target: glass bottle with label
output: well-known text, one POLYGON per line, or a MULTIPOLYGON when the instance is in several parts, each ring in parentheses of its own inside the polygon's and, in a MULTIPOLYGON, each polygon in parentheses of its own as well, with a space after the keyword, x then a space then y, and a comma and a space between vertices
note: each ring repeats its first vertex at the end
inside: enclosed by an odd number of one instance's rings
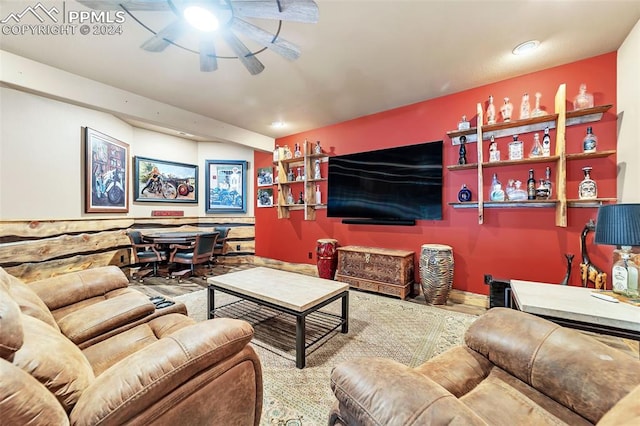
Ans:
POLYGON ((458 201, 461 202, 466 202, 471 201, 472 195, 471 191, 468 188, 466 184, 462 184, 460 191, 458 193, 458 201))
POLYGON ((315 144, 314 152, 317 154, 321 154, 322 152, 322 148, 320 144, 320 140, 316 141, 316 146, 315 144))
POLYGON ((273 152, 273 162, 278 162, 279 160, 279 146, 277 143, 273 152))
POLYGON ((578 95, 575 96, 573 102, 574 110, 577 110, 586 108, 590 108, 594 106, 594 99, 593 95, 587 92, 587 87, 584 83, 580 85, 578 95))
POLYGON ((300 191, 300 193, 299 198, 297 203, 300 204, 304 204, 304 196, 302 191, 300 191))
POLYGON ((622 246, 620 255, 621 257, 614 265, 612 269, 612 279, 613 291, 616 293, 622 294, 628 297, 638 297, 639 293, 638 283, 639 273, 639 267, 632 261, 631 246, 622 246))
POLYGON ((508 123, 511 119, 513 110, 513 106, 508 97, 504 97, 504 103, 500 110, 502 115, 503 121, 508 123))
POLYGON ((534 176, 534 170, 530 168, 529 173, 529 177, 527 181, 527 200, 535 200, 536 198, 536 184, 534 176))
POLYGON ((536 199, 539 200, 548 200, 549 198, 549 191, 546 185, 546 183, 545 179, 540 179, 538 185, 536 189, 536 199))
POLYGON ((290 168, 287 175, 287 180, 288 182, 292 182, 296 180, 296 177, 293 168, 290 168))
POLYGON ((458 130, 466 130, 470 129, 470 124, 468 120, 467 119, 466 115, 463 115, 460 122, 458 124, 458 130))
POLYGON ((494 173, 492 179, 490 197, 490 201, 505 201, 505 193, 503 189, 501 183, 498 179, 496 173, 494 173))
POLYGON ((318 159, 316 159, 314 163, 314 179, 321 179, 321 175, 320 160, 318 159))
POLYGON ((545 186, 547 187, 548 191, 548 199, 552 199, 552 188, 551 175, 551 171, 550 167, 546 167, 545 174, 545 186))
POLYGON ((489 150, 489 162, 495 162, 500 161, 500 152, 498 149, 497 143, 495 140, 494 136, 492 135, 490 139, 489 150))
POLYGON ((302 153, 300 149, 300 145, 296 143, 295 145, 294 158, 298 158, 302 156, 302 153))
POLYGON ((544 131, 544 135, 542 141, 542 146, 543 156, 545 157, 549 157, 550 155, 550 150, 551 140, 549 132, 549 127, 546 127, 544 131))
POLYGON ((514 201, 520 201, 527 200, 527 192, 523 189, 522 188, 522 182, 518 180, 514 181, 515 188, 509 196, 509 200, 514 201))
POLYGON ((597 185, 595 181, 591 179, 590 174, 592 170, 592 167, 585 167, 582 169, 584 174, 584 179, 580 182, 578 190, 578 195, 579 199, 584 200, 597 199, 597 185))
POLYGON ((496 122, 496 108, 495 108, 493 96, 490 95, 489 98, 487 110, 486 112, 487 116, 487 123, 488 125, 495 124, 496 122))
POLYGON ((534 137, 534 142, 532 148, 530 152, 529 157, 530 158, 542 157, 543 155, 543 147, 541 143, 540 142, 539 134, 535 132, 534 137))
POLYGON ((584 137, 583 142, 583 152, 586 153, 591 153, 596 152, 597 142, 598 138, 594 135, 592 131, 592 127, 587 127, 585 139, 584 137))
POLYGON ((520 109, 520 119, 526 119, 530 118, 530 108, 529 97, 528 93, 524 93, 522 97, 522 99, 520 109))
POLYGON ((294 201, 292 192, 291 188, 288 188, 287 200, 287 204, 289 205, 294 204, 294 201))
POLYGON ((315 203, 317 204, 321 204, 321 197, 320 184, 316 185, 315 199, 315 203))
POLYGON ((509 160, 523 160, 523 142, 518 140, 518 135, 513 135, 513 141, 509 143, 509 160))

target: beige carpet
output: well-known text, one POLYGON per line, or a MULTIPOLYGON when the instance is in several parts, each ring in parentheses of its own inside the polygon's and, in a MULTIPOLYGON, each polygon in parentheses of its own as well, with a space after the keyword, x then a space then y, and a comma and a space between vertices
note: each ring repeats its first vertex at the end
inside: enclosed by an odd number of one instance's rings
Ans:
MULTIPOLYGON (((293 341, 289 338, 295 334, 295 321, 285 315, 275 316, 269 314, 251 317, 255 329, 254 346, 263 364, 264 404, 261 425, 299 426, 326 425, 330 408, 334 401, 329 378, 332 367, 342 361, 359 357, 381 357, 393 359, 406 365, 415 366, 453 346, 461 343, 464 332, 476 317, 372 294, 350 290, 349 334, 335 332, 307 350, 306 366, 303 370, 295 368, 293 341), (274 330, 278 330, 278 338, 273 339, 274 330)), ((185 302, 190 316, 198 321, 206 320, 207 300, 206 289, 173 298, 185 302)), ((216 306, 224 305, 238 299, 216 292, 216 306)), ((338 300, 322 310, 338 315, 341 304, 338 300)))

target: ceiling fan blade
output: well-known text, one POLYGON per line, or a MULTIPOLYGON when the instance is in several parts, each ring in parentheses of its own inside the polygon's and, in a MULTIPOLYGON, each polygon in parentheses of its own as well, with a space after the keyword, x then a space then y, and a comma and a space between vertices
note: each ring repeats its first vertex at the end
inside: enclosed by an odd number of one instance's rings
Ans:
POLYGON ((161 52, 172 42, 179 38, 185 30, 185 26, 183 20, 176 20, 158 32, 156 34, 141 45, 142 49, 152 52, 161 52))
POLYGON ((250 50, 229 30, 221 32, 225 40, 243 64, 252 75, 256 75, 264 70, 264 66, 255 56, 251 55, 250 50))
POLYGON ((217 71, 218 67, 215 46, 213 38, 206 38, 202 37, 200 40, 200 71, 205 72, 217 71))
POLYGON ((234 17, 231 23, 231 28, 245 35, 261 45, 270 49, 287 59, 294 60, 300 56, 300 51, 298 47, 284 39, 278 37, 274 42, 274 34, 264 30, 246 21, 234 17))
POLYGON ((110 0, 76 0, 81 4, 92 9, 103 10, 115 10, 120 9, 120 5, 124 6, 127 10, 150 11, 159 11, 172 10, 167 0, 120 0, 116 1, 110 0))
POLYGON ((312 0, 231 0, 231 5, 234 16, 251 18, 274 19, 307 23, 317 23, 319 14, 318 5, 312 0))

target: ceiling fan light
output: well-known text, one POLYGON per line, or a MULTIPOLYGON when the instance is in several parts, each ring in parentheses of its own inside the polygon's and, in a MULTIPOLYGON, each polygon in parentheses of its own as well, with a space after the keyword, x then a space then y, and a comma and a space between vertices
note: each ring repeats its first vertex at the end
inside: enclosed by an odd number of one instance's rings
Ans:
POLYGON ((211 32, 217 30, 219 27, 219 22, 214 13, 207 9, 199 6, 189 6, 184 9, 183 15, 187 22, 194 27, 199 30, 207 32, 211 32))

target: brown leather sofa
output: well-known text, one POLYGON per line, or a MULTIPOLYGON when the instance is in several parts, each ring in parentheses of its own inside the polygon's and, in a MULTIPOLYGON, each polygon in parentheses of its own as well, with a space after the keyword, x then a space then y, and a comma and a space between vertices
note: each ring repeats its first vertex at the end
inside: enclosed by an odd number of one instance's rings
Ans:
POLYGON ((128 280, 117 267, 98 268, 26 284, 0 269, 0 423, 10 425, 97 425, 145 424, 174 425, 259 425, 262 406, 262 375, 260 361, 249 343, 253 336, 253 328, 243 320, 215 319, 197 323, 185 315, 184 304, 176 304, 168 308, 158 309, 141 293, 127 288, 128 280))
POLYGON ((477 319, 465 333, 465 345, 455 347, 415 368, 411 368, 387 359, 371 358, 348 361, 335 367, 331 375, 331 386, 337 400, 330 414, 329 425, 586 425, 598 424, 603 426, 640 425, 640 361, 579 332, 522 312, 504 308, 493 308, 477 319))

